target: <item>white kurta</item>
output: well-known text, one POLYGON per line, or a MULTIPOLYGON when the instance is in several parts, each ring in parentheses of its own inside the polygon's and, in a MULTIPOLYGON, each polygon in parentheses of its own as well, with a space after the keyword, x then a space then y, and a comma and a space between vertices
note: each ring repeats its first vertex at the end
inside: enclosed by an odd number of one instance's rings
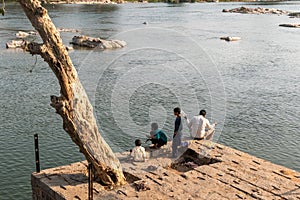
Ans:
POLYGON ((191 133, 191 136, 194 138, 204 138, 205 136, 205 129, 214 129, 215 125, 211 125, 207 119, 201 115, 197 115, 199 116, 194 116, 191 120, 187 119, 187 123, 191 133))

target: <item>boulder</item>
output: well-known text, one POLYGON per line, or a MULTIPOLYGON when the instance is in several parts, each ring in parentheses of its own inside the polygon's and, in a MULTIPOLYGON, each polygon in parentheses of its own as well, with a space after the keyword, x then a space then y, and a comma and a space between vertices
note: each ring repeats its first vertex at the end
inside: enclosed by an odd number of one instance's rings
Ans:
POLYGON ((70 42, 71 44, 81 46, 83 47, 94 48, 96 47, 102 49, 108 49, 121 48, 127 45, 125 41, 117 40, 104 40, 99 38, 95 38, 82 35, 83 36, 75 36, 72 38, 72 42, 70 42))

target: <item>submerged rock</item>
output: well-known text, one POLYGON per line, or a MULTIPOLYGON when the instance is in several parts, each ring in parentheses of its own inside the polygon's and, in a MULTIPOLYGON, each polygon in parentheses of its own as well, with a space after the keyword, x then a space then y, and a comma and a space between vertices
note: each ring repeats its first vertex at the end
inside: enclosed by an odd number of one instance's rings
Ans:
POLYGON ((285 27, 296 28, 300 28, 300 24, 280 24, 279 26, 285 27))
POLYGON ((291 13, 287 15, 291 17, 289 18, 300 18, 300 12, 294 12, 296 13, 291 13))
POLYGON ((72 42, 70 42, 71 44, 80 46, 84 47, 93 48, 97 47, 101 49, 108 49, 121 48, 127 45, 125 41, 117 40, 104 40, 99 38, 95 38, 86 36, 82 35, 84 36, 75 36, 72 38, 72 42))
POLYGON ((62 28, 58 28, 56 29, 60 32, 78 32, 80 31, 76 29, 62 28))
POLYGON ((263 8, 259 7, 255 8, 251 8, 243 7, 244 6, 232 9, 223 9, 222 13, 223 12, 237 13, 250 14, 276 14, 280 15, 285 14, 289 14, 289 12, 287 11, 271 8, 263 8))
POLYGON ((223 37, 219 38, 222 40, 229 41, 236 41, 241 40, 241 37, 237 37, 225 36, 227 37, 223 37))
POLYGON ((20 31, 19 30, 17 34, 16 32, 16 37, 19 38, 24 38, 30 36, 37 35, 37 32, 33 31, 26 32, 20 31))

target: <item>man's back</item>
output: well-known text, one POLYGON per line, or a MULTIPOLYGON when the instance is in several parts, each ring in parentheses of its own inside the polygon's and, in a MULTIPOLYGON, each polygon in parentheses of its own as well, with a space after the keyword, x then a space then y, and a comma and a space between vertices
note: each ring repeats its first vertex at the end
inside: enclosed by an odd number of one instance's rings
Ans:
POLYGON ((205 128, 208 126, 210 126, 208 120, 204 117, 201 115, 196 115, 198 116, 194 116, 188 123, 188 125, 191 130, 192 137, 197 138, 203 138, 205 134, 205 128))

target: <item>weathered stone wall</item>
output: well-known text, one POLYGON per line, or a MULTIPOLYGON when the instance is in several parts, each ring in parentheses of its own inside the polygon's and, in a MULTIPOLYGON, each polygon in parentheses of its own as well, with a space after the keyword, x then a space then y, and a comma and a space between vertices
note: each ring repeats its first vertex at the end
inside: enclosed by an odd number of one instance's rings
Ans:
MULTIPOLYGON (((61 194, 56 192, 53 190, 52 189, 50 185, 44 183, 40 177, 41 176, 36 176, 36 173, 33 173, 31 176, 32 194, 32 199, 35 200, 65 200, 61 194)), ((46 178, 45 176, 44 178, 46 178)))

